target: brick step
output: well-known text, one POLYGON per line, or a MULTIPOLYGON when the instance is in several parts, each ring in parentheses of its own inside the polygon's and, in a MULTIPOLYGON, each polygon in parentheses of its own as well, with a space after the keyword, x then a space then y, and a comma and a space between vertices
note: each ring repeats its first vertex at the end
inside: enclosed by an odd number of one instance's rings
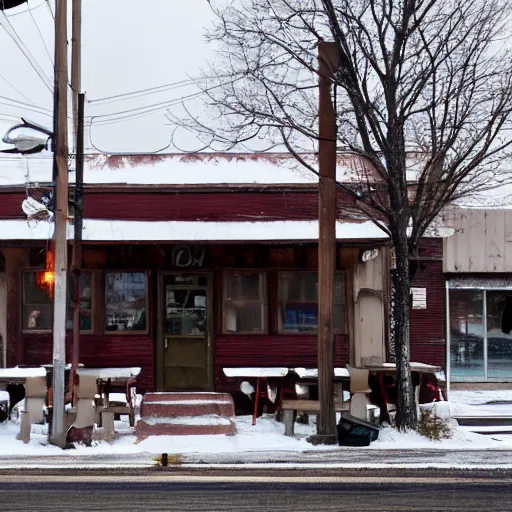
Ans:
POLYGON ((223 417, 214 418, 210 416, 203 416, 199 417, 162 418, 157 418, 157 420, 173 420, 172 424, 161 421, 155 421, 151 419, 142 419, 137 422, 136 426, 137 438, 140 441, 150 436, 165 435, 232 435, 236 434, 236 423, 234 419, 229 420, 223 417), (195 421, 203 419, 204 423, 200 424, 190 423, 191 418, 195 421))
POLYGON ((176 400, 171 401, 153 402, 143 401, 141 408, 141 418, 152 417, 163 417, 200 416, 210 414, 217 414, 221 416, 228 417, 234 416, 233 401, 214 402, 208 401, 190 400, 186 401, 176 400))
POLYGON ((232 401, 232 396, 228 393, 200 392, 149 392, 144 395, 144 401, 151 402, 164 402, 176 400, 184 401, 187 400, 216 401, 232 401))
POLYGON ((236 423, 233 399, 230 394, 222 393, 189 393, 178 392, 174 393, 146 393, 141 405, 141 417, 136 426, 137 436, 140 440, 152 435, 234 435, 236 431, 236 423))

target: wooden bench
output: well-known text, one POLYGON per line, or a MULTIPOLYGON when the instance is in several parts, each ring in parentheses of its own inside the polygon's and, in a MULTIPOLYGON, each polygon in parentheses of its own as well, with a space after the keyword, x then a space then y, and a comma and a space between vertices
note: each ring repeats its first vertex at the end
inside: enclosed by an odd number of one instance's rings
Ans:
MULTIPOLYGON (((283 419, 285 426, 285 436, 294 436, 294 427, 296 412, 301 411, 311 414, 317 414, 320 409, 320 403, 318 400, 296 399, 282 400, 281 410, 283 411, 283 419)), ((335 401, 334 406, 336 412, 349 411, 349 402, 335 401)))

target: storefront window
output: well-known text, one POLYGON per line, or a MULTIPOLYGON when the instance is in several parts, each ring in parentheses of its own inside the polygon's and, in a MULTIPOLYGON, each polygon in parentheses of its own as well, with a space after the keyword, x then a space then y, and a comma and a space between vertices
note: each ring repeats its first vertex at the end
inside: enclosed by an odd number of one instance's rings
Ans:
POLYGON ((266 332, 266 313, 267 309, 266 298, 266 281, 264 273, 227 273, 224 275, 223 298, 223 331, 227 333, 258 333, 266 332))
MULTIPOLYGON (((23 273, 23 328, 26 330, 51 330, 53 326, 53 299, 51 298, 47 287, 38 285, 37 276, 39 272, 33 271, 23 273)), ((80 327, 82 331, 92 331, 92 274, 89 272, 83 272, 80 277, 80 294, 81 298, 80 327)), ((67 306, 66 329, 73 329, 74 302, 74 277, 69 275, 67 287, 67 306)))
MULTIPOLYGON (((92 331, 92 274, 89 272, 85 272, 80 275, 79 287, 80 297, 80 331, 92 331)), ((70 276, 67 289, 68 301, 66 323, 68 329, 72 329, 73 327, 75 304, 75 281, 74 277, 70 276)))
MULTIPOLYGON (((316 332, 318 324, 318 272, 279 272, 279 311, 278 316, 280 332, 316 332)), ((342 331, 344 327, 344 288, 342 274, 337 274, 335 283, 334 318, 335 330, 342 331)))
POLYGON ((494 291, 486 290, 487 310, 487 348, 488 378, 509 378, 512 374, 512 292, 504 291, 494 291))
POLYGON ((29 330, 51 330, 53 321, 53 302, 48 293, 47 289, 38 286, 36 277, 38 272, 25 272, 23 275, 23 328, 29 330))
POLYGON ((474 290, 450 290, 450 353, 451 375, 454 380, 477 379, 484 379, 484 337, 483 312, 483 292, 474 290))
POLYGON ((110 332, 141 331, 146 331, 147 327, 147 317, 146 313, 147 305, 147 275, 143 272, 106 272, 106 330, 110 332))

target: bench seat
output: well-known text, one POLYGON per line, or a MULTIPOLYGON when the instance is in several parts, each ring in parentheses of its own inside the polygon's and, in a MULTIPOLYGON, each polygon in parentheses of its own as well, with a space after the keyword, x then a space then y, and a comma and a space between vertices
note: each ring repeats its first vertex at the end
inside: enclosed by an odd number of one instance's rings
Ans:
MULTIPOLYGON (((316 400, 298 399, 294 400, 290 399, 291 400, 283 400, 282 403, 281 408, 283 412, 283 419, 285 426, 285 436, 293 436, 294 434, 295 413, 298 411, 306 412, 312 414, 317 414, 320 410, 320 402, 316 400)), ((334 408, 336 412, 343 412, 349 410, 349 402, 345 402, 336 400, 334 403, 334 408)))

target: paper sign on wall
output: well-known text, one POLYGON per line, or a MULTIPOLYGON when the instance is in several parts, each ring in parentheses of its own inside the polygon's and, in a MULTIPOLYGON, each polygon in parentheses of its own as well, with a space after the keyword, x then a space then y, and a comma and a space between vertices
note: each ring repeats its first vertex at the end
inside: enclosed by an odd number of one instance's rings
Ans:
POLYGON ((413 287, 411 288, 412 302, 412 309, 426 309, 427 305, 426 288, 421 288, 413 287))

